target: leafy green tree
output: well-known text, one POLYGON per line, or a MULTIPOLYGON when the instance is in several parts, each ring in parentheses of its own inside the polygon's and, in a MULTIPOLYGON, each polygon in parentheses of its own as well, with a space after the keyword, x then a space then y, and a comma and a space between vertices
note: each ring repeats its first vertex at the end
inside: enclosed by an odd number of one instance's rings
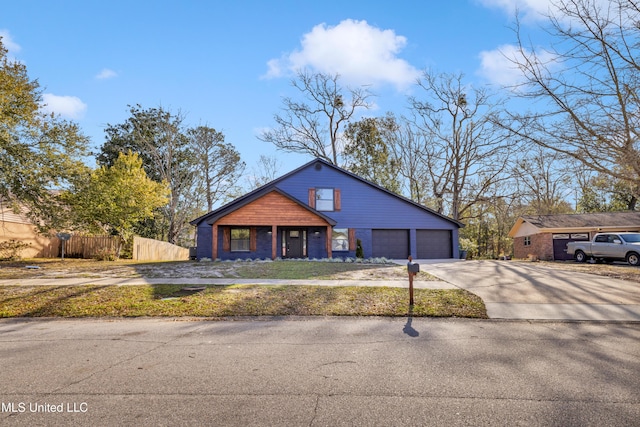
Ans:
POLYGON ((37 80, 30 80, 25 65, 7 58, 7 50, 4 46, 0 36, 0 202, 16 209, 26 207, 27 213, 42 230, 61 227, 65 210, 53 191, 66 185, 81 173, 85 167, 82 158, 86 153, 85 148, 88 144, 88 138, 83 135, 75 124, 41 112, 42 94, 37 80))
POLYGON ((632 211, 636 210, 637 204, 637 199, 636 194, 640 193, 640 189, 635 186, 630 186, 629 181, 619 180, 603 174, 599 174, 591 177, 583 187, 581 196, 578 202, 578 210, 581 212, 609 212, 632 211))
POLYGON ((208 126, 189 128, 184 124, 185 117, 180 113, 173 113, 161 107, 145 109, 138 105, 130 107, 130 117, 123 123, 106 127, 107 140, 103 145, 97 159, 100 165, 111 165, 119 154, 130 150, 139 155, 143 162, 143 166, 149 177, 155 181, 168 183, 170 191, 169 203, 159 209, 162 214, 137 225, 138 232, 146 237, 165 239, 172 243, 182 243, 189 240, 188 234, 190 230, 189 221, 202 213, 205 208, 212 209, 215 203, 225 200, 236 190, 238 181, 245 165, 240 159, 240 155, 233 145, 224 142, 224 134, 208 126))
POLYGON ((227 198, 226 197, 237 184, 245 167, 245 163, 241 161, 241 155, 231 143, 225 143, 225 134, 207 126, 200 126, 187 130, 189 144, 196 158, 197 172, 199 183, 198 193, 204 194, 207 210, 211 211, 216 203, 227 198))
POLYGON ((91 172, 86 180, 77 182, 72 190, 64 192, 61 197, 67 202, 74 214, 75 224, 91 232, 117 235, 128 241, 133 237, 135 225, 147 219, 152 218, 156 209, 168 202, 169 189, 166 182, 159 183, 150 179, 143 168, 143 163, 138 154, 130 152, 126 154, 120 154, 112 166, 102 166, 91 172))
POLYGON ((138 154, 148 176, 155 181, 169 183, 170 196, 167 204, 159 208, 162 215, 144 223, 139 225, 139 230, 154 233, 145 237, 162 238, 172 243, 176 243, 180 236, 188 227, 188 221, 192 215, 192 209, 200 196, 195 186, 197 182, 197 159, 190 148, 186 130, 183 125, 184 118, 180 113, 174 114, 161 107, 145 109, 138 105, 129 107, 131 116, 122 124, 110 125, 106 128, 107 139, 97 157, 98 164, 112 166, 122 153, 132 152, 138 154))
POLYGON ((398 126, 393 116, 390 114, 385 117, 375 118, 366 118, 357 122, 349 123, 346 128, 344 136, 346 143, 343 154, 346 169, 387 189, 399 194, 401 190, 401 184, 398 173, 401 162, 394 155, 394 150, 390 148, 393 143, 393 135, 398 131, 398 126))

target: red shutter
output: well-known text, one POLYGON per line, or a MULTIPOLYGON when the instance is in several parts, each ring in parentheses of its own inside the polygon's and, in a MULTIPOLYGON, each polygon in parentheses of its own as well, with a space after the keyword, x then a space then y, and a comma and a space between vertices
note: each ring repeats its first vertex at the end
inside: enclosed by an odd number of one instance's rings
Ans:
POLYGON ((334 210, 336 211, 340 211, 341 209, 341 193, 340 189, 334 189, 334 210))
POLYGON ((223 250, 228 252, 230 249, 231 238, 230 227, 222 227, 223 229, 223 250))
POLYGON ((257 249, 257 231, 256 227, 251 227, 250 230, 250 251, 254 253, 257 249))
POLYGON ((315 204, 316 200, 315 188, 310 188, 309 191, 309 206, 314 209, 315 209, 316 203, 315 204))
POLYGON ((349 250, 352 251, 356 250, 356 243, 355 230, 354 228, 350 228, 349 227, 348 232, 349 250))

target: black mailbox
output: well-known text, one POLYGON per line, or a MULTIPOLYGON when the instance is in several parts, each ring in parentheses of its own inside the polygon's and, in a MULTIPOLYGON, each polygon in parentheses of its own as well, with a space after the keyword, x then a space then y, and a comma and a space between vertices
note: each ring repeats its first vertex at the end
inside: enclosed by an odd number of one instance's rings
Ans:
POLYGON ((409 262, 408 264, 407 262, 407 268, 409 273, 418 273, 420 270, 420 265, 417 263, 413 262, 409 262))

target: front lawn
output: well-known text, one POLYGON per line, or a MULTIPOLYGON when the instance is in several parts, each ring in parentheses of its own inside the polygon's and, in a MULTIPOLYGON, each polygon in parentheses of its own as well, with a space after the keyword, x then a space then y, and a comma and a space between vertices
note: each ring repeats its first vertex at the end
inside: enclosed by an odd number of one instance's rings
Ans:
MULTIPOLYGON (((136 317, 153 316, 218 318, 230 316, 408 316, 408 289, 399 288, 298 286, 263 286, 253 285, 207 286, 202 290, 185 288, 179 285, 131 286, 104 286, 87 285, 83 286, 0 286, 0 318, 23 317, 136 317)), ((487 318, 485 306, 480 298, 464 290, 443 290, 415 289, 412 316, 487 318)))
MULTIPOLYGON (((104 261, 73 259, 32 259, 13 262, 0 262, 0 279, 47 278, 62 278, 83 277, 88 278, 111 277, 180 278, 223 278, 301 280, 308 279, 319 279, 392 280, 407 280, 406 267, 394 264, 381 264, 284 260, 274 261, 199 262, 192 261, 158 262, 144 262, 128 260, 104 261)), ((420 273, 415 280, 439 280, 426 273, 420 273)))

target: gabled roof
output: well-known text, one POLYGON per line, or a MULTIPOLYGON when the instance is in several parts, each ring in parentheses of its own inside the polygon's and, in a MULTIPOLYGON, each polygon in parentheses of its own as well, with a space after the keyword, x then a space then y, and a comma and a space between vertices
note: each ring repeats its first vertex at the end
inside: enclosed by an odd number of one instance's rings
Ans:
POLYGON ((197 225, 204 221, 209 224, 213 224, 219 219, 259 199, 268 194, 273 192, 277 193, 293 202, 297 205, 323 219, 332 226, 337 223, 335 220, 303 203, 275 186, 272 182, 253 191, 233 201, 190 222, 191 225, 197 225))
POLYGON ((640 227, 640 212, 604 212, 602 213, 568 214, 552 215, 539 215, 523 216, 518 219, 510 231, 509 236, 514 237, 519 229, 523 224, 527 223, 536 228, 541 232, 559 231, 566 230, 597 230, 598 228, 623 229, 628 227, 635 228, 640 227))
MULTIPOLYGON (((448 221, 459 227, 464 227, 464 224, 429 208, 403 196, 399 195, 363 178, 320 158, 317 158, 309 162, 274 180, 257 189, 252 191, 224 206, 200 217, 190 222, 191 225, 197 225, 206 219, 209 224, 209 215, 214 215, 219 218, 217 213, 224 209, 226 213, 230 212, 234 209, 244 205, 244 204, 236 206, 237 203, 244 203, 245 199, 255 200, 274 188, 276 188, 277 184, 302 170, 317 164, 322 164, 323 166, 331 168, 339 172, 347 175, 359 181, 415 206, 423 210, 448 221)), ((336 222, 282 191, 278 190, 283 194, 320 216, 326 217, 334 225, 336 222)))

